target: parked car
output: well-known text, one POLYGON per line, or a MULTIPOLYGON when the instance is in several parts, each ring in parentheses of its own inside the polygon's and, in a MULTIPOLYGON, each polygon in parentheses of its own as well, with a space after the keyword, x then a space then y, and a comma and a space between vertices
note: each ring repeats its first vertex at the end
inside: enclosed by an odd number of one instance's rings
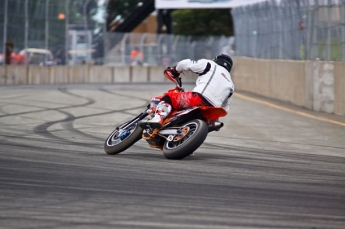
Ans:
POLYGON ((29 49, 24 49, 20 51, 17 55, 17 64, 22 64, 41 65, 45 65, 47 66, 54 65, 53 56, 50 50, 33 48, 27 48, 29 49))

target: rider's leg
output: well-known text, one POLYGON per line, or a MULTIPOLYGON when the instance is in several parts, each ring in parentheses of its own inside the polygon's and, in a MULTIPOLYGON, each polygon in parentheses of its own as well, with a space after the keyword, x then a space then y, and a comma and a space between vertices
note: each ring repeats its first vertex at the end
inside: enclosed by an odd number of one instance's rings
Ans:
POLYGON ((152 128, 160 128, 162 125, 164 119, 168 116, 172 109, 178 110, 190 107, 199 106, 203 106, 207 105, 199 95, 198 93, 194 92, 167 92, 160 98, 161 102, 156 106, 156 110, 154 115, 152 119, 140 121, 140 125, 144 125, 142 126, 148 125, 152 128))
POLYGON ((172 105, 173 109, 178 110, 187 108, 191 107, 200 106, 212 106, 203 96, 196 92, 177 92, 179 93, 173 92, 167 92, 166 95, 169 96, 171 102, 169 103, 172 105))
POLYGON ((168 103, 164 101, 161 101, 156 107, 155 113, 152 119, 144 121, 141 122, 141 125, 148 125, 152 128, 160 128, 162 125, 164 119, 168 116, 172 109, 171 105, 168 103))
POLYGON ((161 103, 162 96, 153 96, 155 97, 151 97, 150 104, 150 109, 148 111, 149 114, 152 115, 155 113, 157 105, 159 104, 160 101, 161 103))

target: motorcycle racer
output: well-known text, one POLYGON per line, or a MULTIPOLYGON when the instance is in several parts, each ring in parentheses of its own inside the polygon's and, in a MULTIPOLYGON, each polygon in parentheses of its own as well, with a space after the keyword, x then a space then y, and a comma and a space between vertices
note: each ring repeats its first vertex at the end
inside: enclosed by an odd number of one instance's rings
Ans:
POLYGON ((220 107, 224 108, 226 112, 228 112, 234 91, 234 85, 230 74, 233 64, 232 58, 229 55, 221 54, 211 60, 207 59, 200 59, 196 61, 189 59, 181 60, 175 67, 171 68, 172 77, 175 78, 179 77, 181 72, 186 71, 191 71, 199 75, 196 81, 196 85, 191 92, 177 92, 173 90, 164 93, 156 107, 152 107, 153 112, 153 117, 150 119, 140 121, 140 125, 148 125, 152 128, 161 128, 164 119, 168 116, 172 109, 176 109, 177 110, 189 107, 200 106, 207 106, 220 107))

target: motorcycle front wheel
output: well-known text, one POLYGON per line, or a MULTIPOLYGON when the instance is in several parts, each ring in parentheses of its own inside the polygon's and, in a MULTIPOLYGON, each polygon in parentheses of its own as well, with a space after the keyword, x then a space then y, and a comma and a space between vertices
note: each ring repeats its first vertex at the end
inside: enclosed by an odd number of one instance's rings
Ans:
POLYGON ((188 132, 184 137, 177 141, 166 141, 163 148, 163 152, 164 156, 168 159, 183 159, 191 154, 203 143, 207 136, 208 132, 208 126, 204 121, 197 119, 185 123, 181 126, 190 128, 188 132))
POLYGON ((142 128, 137 124, 139 123, 133 123, 133 124, 129 126, 124 129, 122 129, 118 127, 111 133, 107 139, 104 144, 104 151, 108 154, 114 155, 122 152, 129 148, 131 146, 142 138, 142 128))

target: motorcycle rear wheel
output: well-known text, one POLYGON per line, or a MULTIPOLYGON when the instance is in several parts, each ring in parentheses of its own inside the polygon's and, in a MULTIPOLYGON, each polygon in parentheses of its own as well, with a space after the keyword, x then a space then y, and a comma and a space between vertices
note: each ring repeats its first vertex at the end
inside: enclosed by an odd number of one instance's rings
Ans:
POLYGON ((142 129, 138 124, 139 123, 133 123, 133 124, 125 129, 125 131, 129 131, 129 135, 122 140, 121 139, 120 137, 121 133, 121 129, 117 128, 112 132, 106 140, 104 144, 104 151, 108 154, 112 155, 121 153, 127 149, 142 138, 142 134, 143 130, 142 129))
POLYGON ((208 127, 207 125, 204 121, 197 119, 184 123, 182 126, 190 128, 188 133, 181 139, 178 141, 166 141, 163 148, 163 152, 164 156, 168 159, 175 159, 177 160, 182 159, 190 155, 191 154, 203 143, 207 136, 208 132, 208 127))

